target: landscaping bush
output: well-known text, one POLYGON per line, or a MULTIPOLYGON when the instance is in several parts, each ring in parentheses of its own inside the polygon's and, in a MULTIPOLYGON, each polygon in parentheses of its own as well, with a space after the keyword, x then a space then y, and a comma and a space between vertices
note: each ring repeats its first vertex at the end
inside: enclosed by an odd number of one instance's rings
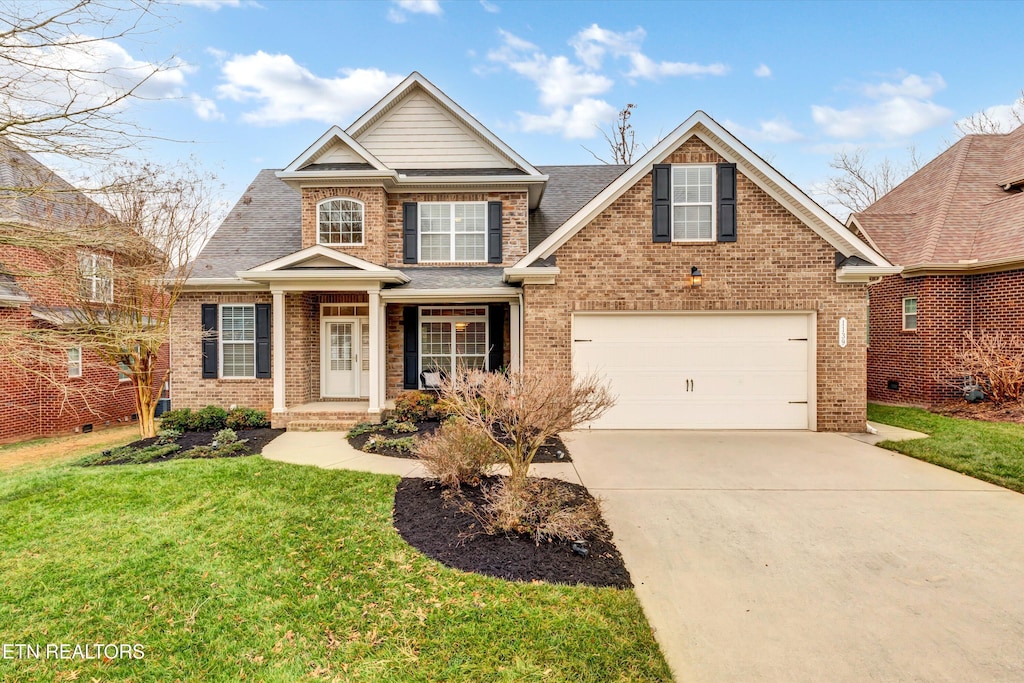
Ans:
POLYGON ((365 450, 371 452, 379 450, 387 450, 391 449, 402 452, 411 453, 416 445, 416 437, 402 437, 389 439, 378 435, 374 435, 366 443, 365 450))
POLYGON ((378 430, 381 424, 367 421, 365 422, 358 423, 348 430, 347 437, 352 438, 360 435, 378 430))
POLYGON ((165 428, 157 431, 157 443, 162 444, 169 444, 174 442, 185 433, 181 430, 170 428, 165 428))
POLYGON ((218 443, 217 447, 212 445, 204 446, 197 446, 187 451, 179 457, 191 459, 214 458, 222 458, 248 455, 247 440, 242 439, 224 444, 218 443))
POLYGON ((418 447, 418 454, 429 476, 438 480, 444 487, 457 488, 463 485, 478 486, 482 478, 490 473, 497 461, 495 444, 487 434, 478 428, 471 426, 464 420, 456 420, 444 424, 433 434, 421 440, 418 447))
POLYGON ((180 446, 174 443, 166 444, 157 443, 140 449, 128 445, 106 450, 100 453, 83 458, 74 463, 80 466, 91 466, 121 464, 143 464, 157 460, 176 452, 180 450, 180 446))
POLYGON ((409 421, 400 421, 393 419, 388 420, 380 426, 385 430, 389 430, 393 433, 410 433, 418 431, 418 429, 414 423, 409 421))
POLYGON ((225 421, 226 427, 235 430, 253 429, 270 427, 270 423, 265 412, 256 409, 239 407, 232 410, 228 413, 225 421))
POLYGON ((219 430, 215 435, 214 442, 217 446, 223 446, 234 443, 238 441, 238 437, 235 431, 229 428, 219 430))
POLYGON ((209 405, 200 410, 194 415, 190 431, 216 431, 225 428, 228 414, 226 410, 217 406, 209 405))
POLYGON ((571 542, 585 541, 594 538, 602 531, 600 503, 594 498, 575 494, 571 488, 556 480, 531 478, 520 488, 514 486, 510 478, 502 478, 499 482, 484 491, 485 504, 477 514, 490 533, 508 532, 531 535, 538 544, 543 541, 556 540, 571 542))
POLYGON ((982 331, 977 335, 968 330, 963 336, 961 348, 952 352, 936 373, 937 380, 964 393, 965 397, 974 392, 980 391, 990 401, 997 403, 1020 401, 1024 396, 1024 336, 1008 334, 998 331, 982 331))
POLYGON ((181 432, 191 431, 193 422, 195 417, 189 408, 167 411, 160 417, 161 421, 160 425, 162 430, 173 430, 181 432))
POLYGON ((416 390, 401 392, 395 399, 395 407, 389 413, 389 419, 398 422, 416 422, 426 420, 434 416, 437 399, 434 394, 416 390))

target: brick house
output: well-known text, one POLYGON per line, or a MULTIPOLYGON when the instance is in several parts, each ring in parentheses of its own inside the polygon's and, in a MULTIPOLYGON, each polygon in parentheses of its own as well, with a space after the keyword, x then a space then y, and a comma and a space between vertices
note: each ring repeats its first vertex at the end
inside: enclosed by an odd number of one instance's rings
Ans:
POLYGON ((864 211, 852 215, 847 224, 892 262, 903 267, 901 274, 888 276, 870 287, 870 343, 868 353, 868 395, 871 400, 896 403, 929 404, 963 396, 956 387, 943 384, 937 377, 951 349, 961 348, 964 332, 1000 331, 1021 335, 1024 325, 1024 126, 1009 134, 967 135, 864 211))
POLYGON ((702 111, 696 113, 631 166, 533 166, 416 72, 346 129, 332 128, 283 169, 261 171, 202 252, 173 319, 181 329, 210 331, 203 343, 174 348, 176 407, 241 404, 270 408, 276 425, 379 413, 400 391, 431 386, 452 367, 515 368, 552 373, 601 372, 619 401, 593 428, 739 428, 863 430, 865 423, 865 287, 870 278, 896 271, 877 253, 702 111))
MULTIPOLYGON (((72 345, 67 349, 67 363, 59 367, 37 358, 0 358, 0 443, 96 428, 135 420, 134 392, 126 377, 82 345, 72 345)), ((13 229, 58 229, 63 225, 83 224, 108 215, 98 206, 40 162, 7 141, 0 146, 0 187, 5 189, 0 201, 0 224, 13 229)), ((53 277, 39 276, 54 267, 40 251, 7 244, 0 250, 0 326, 5 332, 59 326, 68 320, 70 309, 53 277)), ((88 288, 98 302, 111 300, 117 285, 109 273, 116 255, 97 250, 79 251, 78 258, 83 269, 81 286, 88 288)), ((162 368, 167 368, 166 352, 161 359, 162 368)))

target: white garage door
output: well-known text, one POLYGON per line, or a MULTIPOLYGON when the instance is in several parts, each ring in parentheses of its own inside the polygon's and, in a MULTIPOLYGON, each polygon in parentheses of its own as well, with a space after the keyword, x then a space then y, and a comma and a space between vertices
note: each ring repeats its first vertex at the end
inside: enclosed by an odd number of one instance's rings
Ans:
POLYGON ((804 314, 602 314, 580 313, 573 316, 573 370, 577 373, 597 372, 606 378, 617 397, 617 404, 590 427, 597 429, 809 429, 808 379, 810 315, 804 314))

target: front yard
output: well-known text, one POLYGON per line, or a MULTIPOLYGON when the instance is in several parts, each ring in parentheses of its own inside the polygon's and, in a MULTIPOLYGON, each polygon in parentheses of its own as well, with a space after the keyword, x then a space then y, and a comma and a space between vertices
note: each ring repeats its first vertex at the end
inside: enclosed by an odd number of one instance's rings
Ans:
POLYGON ((53 467, 0 475, 0 643, 122 643, 143 645, 144 659, 80 660, 0 659, 0 679, 7 681, 116 680, 401 681, 670 681, 670 676, 634 593, 629 590, 512 583, 448 569, 409 548, 392 528, 392 505, 398 478, 279 464, 255 456, 217 460, 194 460, 100 468, 53 467))
POLYGON ((880 446, 1020 492, 1024 493, 1024 424, 1014 423, 986 422, 941 416, 922 409, 868 404, 868 420, 926 433, 930 438, 901 441, 883 441, 880 446))

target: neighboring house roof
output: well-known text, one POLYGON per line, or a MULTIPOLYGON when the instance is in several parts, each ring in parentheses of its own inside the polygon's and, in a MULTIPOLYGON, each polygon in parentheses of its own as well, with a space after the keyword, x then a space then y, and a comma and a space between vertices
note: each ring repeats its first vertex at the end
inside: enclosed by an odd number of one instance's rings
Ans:
POLYGON ((889 260, 904 266, 908 271, 948 268, 966 270, 1024 260, 1024 195, 1020 187, 1024 182, 1024 130, 1023 126, 1009 134, 979 134, 965 136, 864 211, 851 215, 850 224, 856 226, 889 260))
POLYGON ((236 278, 236 273, 290 254, 301 249, 301 198, 299 193, 277 178, 275 169, 265 169, 259 173, 201 251, 193 266, 191 278, 236 278))
POLYGON ((0 306, 9 305, 17 305, 31 301, 31 299, 27 292, 18 285, 13 276, 6 273, 4 264, 0 263, 0 306))
MULTIPOLYGON (((696 136, 730 162, 736 163, 741 172, 845 256, 858 256, 882 271, 893 270, 886 260, 796 186, 704 112, 699 110, 650 150, 534 248, 510 270, 519 271, 551 256, 569 239, 588 224, 645 175, 651 172, 653 166, 691 137, 696 136)), ((856 277, 851 269, 848 276, 856 277)))

